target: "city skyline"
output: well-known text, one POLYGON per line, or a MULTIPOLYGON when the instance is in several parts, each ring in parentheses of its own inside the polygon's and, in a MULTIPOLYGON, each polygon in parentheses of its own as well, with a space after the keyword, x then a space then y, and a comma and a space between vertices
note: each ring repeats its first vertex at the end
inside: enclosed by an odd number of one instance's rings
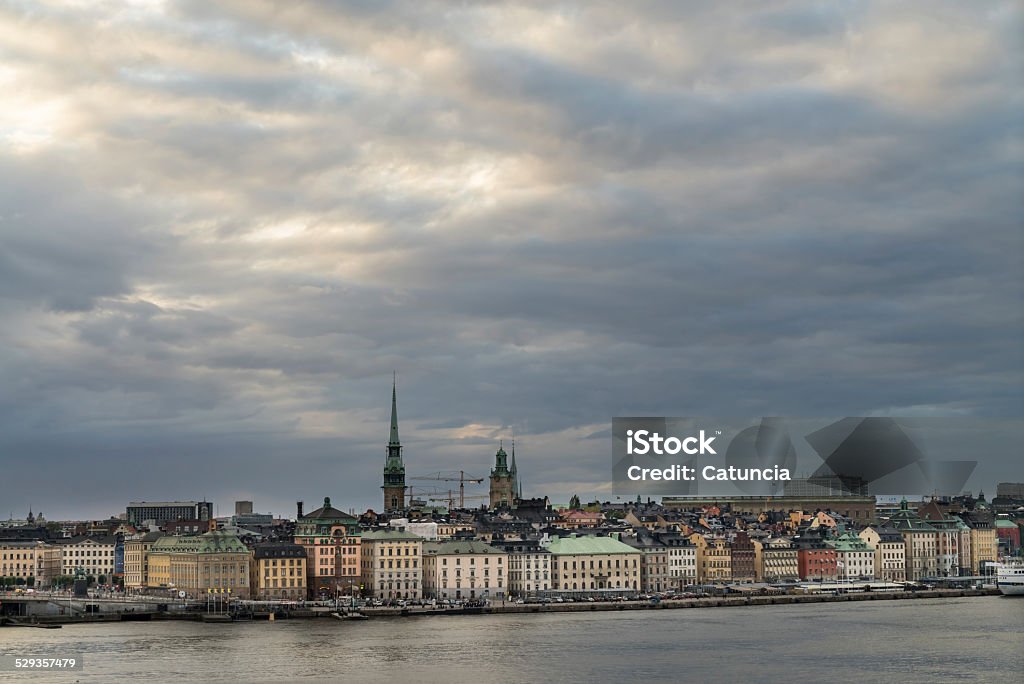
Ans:
MULTIPOLYGON (((392 372, 397 370, 406 475, 463 469, 485 478, 500 440, 514 435, 525 496, 610 496, 609 429, 614 416, 983 416, 1018 422, 1024 411, 1022 230, 1021 7, 940 2, 808 5, 549 4, 345 3, 193 2, 69 3, 54 1, 0 6, 0 515, 105 516, 134 499, 250 500, 274 513, 329 496, 347 509, 379 507, 392 372)), ((1018 443, 983 461, 966 486, 974 491, 1021 479, 1018 443)))

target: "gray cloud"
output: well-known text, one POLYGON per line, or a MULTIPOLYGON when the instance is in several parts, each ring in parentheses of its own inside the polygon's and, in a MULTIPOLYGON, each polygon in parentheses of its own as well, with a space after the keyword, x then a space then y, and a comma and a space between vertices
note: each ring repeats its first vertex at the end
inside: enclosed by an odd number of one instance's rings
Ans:
MULTIPOLYGON (((678 3, 291 3, 245 2, 0 9, 0 345, 0 513, 40 506, 49 516, 103 515, 132 499, 213 497, 225 511, 235 497, 281 513, 325 495, 356 510, 377 505, 391 373, 398 368, 402 428, 410 474, 460 468, 482 476, 513 426, 528 494, 608 493, 608 423, 614 415, 1021 415, 1022 237, 1021 13, 1015 6, 981 7, 951 3, 822 5, 803 3, 683 6, 678 3)), ((994 454, 982 461, 968 485, 975 489, 1022 476, 1015 454, 994 454)))

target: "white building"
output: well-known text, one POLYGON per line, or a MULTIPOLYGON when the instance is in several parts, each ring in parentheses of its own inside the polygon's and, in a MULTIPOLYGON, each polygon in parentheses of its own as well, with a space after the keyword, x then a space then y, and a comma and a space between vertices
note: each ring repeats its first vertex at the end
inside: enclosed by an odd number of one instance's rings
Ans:
POLYGON ((424 542, 423 547, 423 588, 425 597, 441 599, 505 599, 508 591, 508 553, 481 541, 447 541, 443 542, 424 542))
POLYGON ((551 590, 551 553, 537 541, 496 541, 491 543, 508 553, 508 592, 510 596, 525 597, 543 595, 551 590))
POLYGON ((427 541, 433 541, 439 538, 437 522, 410 522, 407 518, 391 519, 389 525, 393 528, 399 528, 416 535, 427 541))
POLYGON ((422 577, 423 569, 422 556, 424 540, 416 534, 400 529, 383 529, 363 532, 361 536, 361 551, 360 570, 363 595, 386 599, 418 599, 422 597, 423 586, 422 577))
POLYGON ((664 538, 667 549, 669 587, 678 591, 689 585, 697 584, 697 550, 695 545, 686 538, 678 537, 664 538))
POLYGON ((100 577, 105 577, 105 583, 112 583, 115 570, 115 551, 118 541, 117 537, 112 535, 105 536, 79 536, 57 541, 62 549, 61 568, 61 574, 68 576, 74 575, 79 568, 88 576, 95 577, 98 582, 100 577))

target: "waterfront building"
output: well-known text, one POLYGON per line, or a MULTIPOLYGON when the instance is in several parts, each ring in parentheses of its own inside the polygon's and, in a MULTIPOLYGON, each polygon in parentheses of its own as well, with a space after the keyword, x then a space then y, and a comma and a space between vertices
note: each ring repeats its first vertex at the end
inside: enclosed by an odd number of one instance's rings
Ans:
POLYGON ((969 530, 962 520, 948 515, 934 498, 918 510, 918 517, 928 522, 936 531, 936 575, 942 577, 959 576, 969 564, 969 559, 960 560, 960 541, 962 536, 969 538, 969 530))
POLYGON ((0 578, 12 578, 16 583, 18 579, 27 586, 36 588, 49 587, 60 573, 62 556, 60 547, 38 540, 0 540, 0 578))
POLYGON ((553 591, 564 593, 632 593, 640 590, 640 569, 641 555, 640 551, 612 537, 602 536, 580 535, 574 533, 567 536, 552 539, 547 547, 551 554, 552 586, 553 591))
POLYGON ((143 592, 149 587, 148 554, 154 542, 163 536, 164 532, 156 531, 130 539, 126 539, 124 543, 125 567, 125 591, 143 592))
POLYGON ((422 560, 424 539, 413 533, 400 528, 364 531, 361 536, 361 559, 360 563, 362 595, 384 599, 420 599, 423 595, 423 573, 422 560))
POLYGON ((307 589, 311 597, 349 595, 357 591, 360 583, 361 533, 358 519, 331 506, 330 497, 325 497, 323 506, 297 518, 294 541, 306 550, 307 589))
POLYGON ((501 550, 484 542, 472 540, 455 540, 423 543, 423 591, 425 597, 439 599, 505 599, 508 590, 507 580, 508 554, 501 550))
POLYGON ((210 502, 196 501, 142 502, 130 502, 126 509, 126 520, 137 527, 145 522, 150 522, 158 526, 162 526, 169 522, 174 522, 180 520, 189 520, 208 521, 213 518, 213 506, 210 502))
POLYGON ((515 504, 515 478, 507 463, 508 455, 500 445, 495 455, 495 467, 490 471, 489 507, 493 509, 511 507, 515 504))
POLYGON ((838 537, 827 539, 826 544, 836 551, 837 580, 843 581, 874 580, 875 553, 874 549, 858 536, 846 531, 842 530, 838 537))
POLYGON ((756 578, 756 552, 754 544, 745 530, 740 530, 735 533, 730 545, 730 566, 731 578, 733 582, 752 581, 756 578))
POLYGON ((860 531, 858 536, 874 550, 874 573, 876 580, 888 582, 906 582, 906 546, 902 534, 891 528, 876 526, 869 526, 860 531))
POLYGON ((906 564, 906 580, 913 581, 935 577, 938 571, 938 535, 936 529, 925 521, 921 520, 915 512, 910 510, 907 500, 903 498, 900 504, 900 509, 890 517, 889 526, 899 532, 904 539, 906 564))
POLYGON ((492 542, 492 545, 508 553, 508 596, 525 597, 533 597, 548 593, 551 588, 551 552, 536 540, 521 540, 507 541, 500 540, 492 542))
POLYGON ((112 583, 115 573, 115 557, 117 547, 123 544, 123 540, 113 534, 103 536, 79 536, 60 540, 56 543, 61 547, 61 575, 72 576, 80 569, 87 577, 92 577, 100 584, 112 583))
POLYGON ((383 510, 387 513, 399 513, 405 510, 405 495, 406 491, 405 470, 398 428, 397 407, 396 380, 393 384, 389 441, 386 450, 386 460, 383 475, 383 510))
POLYGON ((810 533, 806 533, 794 538, 794 544, 797 548, 798 570, 800 579, 810 581, 835 581, 838 571, 836 550, 827 545, 823 536, 810 533))
POLYGON ((994 516, 986 510, 976 510, 964 515, 964 520, 969 528, 970 550, 970 569, 972 573, 985 574, 988 565, 998 561, 998 539, 994 522, 994 516))
POLYGON ((1005 517, 1001 517, 996 519, 994 523, 998 543, 1005 546, 1007 555, 1015 555, 1021 548, 1021 531, 1018 523, 1005 517))
POLYGON ((300 545, 287 542, 267 542, 253 546, 250 583, 252 598, 262 600, 298 600, 306 598, 307 593, 306 580, 307 574, 306 569, 307 557, 306 550, 300 545))
POLYGON ((646 593, 664 592, 671 588, 668 557, 668 547, 657 538, 644 530, 633 536, 622 535, 620 541, 640 551, 641 555, 640 572, 640 590, 646 593))
POLYGON ((790 539, 783 537, 773 537, 767 539, 754 541, 756 581, 773 583, 798 580, 800 576, 797 550, 790 539))
POLYGON ((732 580, 731 548, 723 537, 710 537, 695 532, 690 538, 696 549, 697 575, 698 584, 728 582, 732 580))
POLYGON ((676 533, 659 534, 662 543, 666 545, 668 568, 668 580, 670 588, 679 591, 697 583, 697 548, 688 538, 676 533))
POLYGON ((148 580, 150 588, 166 589, 173 592, 184 591, 188 597, 199 598, 210 593, 225 594, 240 598, 248 598, 250 594, 250 552, 236 536, 222 531, 211 531, 201 535, 191 536, 164 536, 154 541, 148 552, 148 580))

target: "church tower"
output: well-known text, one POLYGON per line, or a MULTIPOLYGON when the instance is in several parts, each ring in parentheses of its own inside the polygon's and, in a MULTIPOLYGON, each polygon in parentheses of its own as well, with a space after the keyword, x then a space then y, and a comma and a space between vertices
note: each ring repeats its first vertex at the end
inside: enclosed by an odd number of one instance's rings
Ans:
POLYGON ((387 454, 383 477, 384 512, 399 512, 405 509, 405 469, 402 457, 402 448, 399 437, 397 415, 396 379, 393 383, 390 430, 390 436, 387 448, 387 454))
POLYGON ((495 467, 491 470, 489 500, 491 509, 510 506, 514 505, 515 496, 514 487, 514 476, 508 465, 508 456, 500 444, 499 449, 496 453, 495 460, 495 467))

